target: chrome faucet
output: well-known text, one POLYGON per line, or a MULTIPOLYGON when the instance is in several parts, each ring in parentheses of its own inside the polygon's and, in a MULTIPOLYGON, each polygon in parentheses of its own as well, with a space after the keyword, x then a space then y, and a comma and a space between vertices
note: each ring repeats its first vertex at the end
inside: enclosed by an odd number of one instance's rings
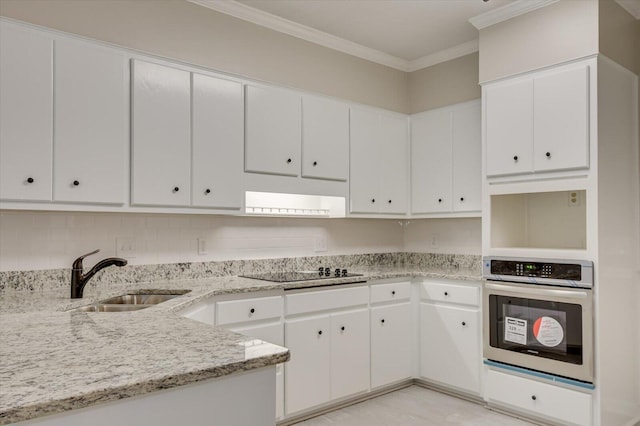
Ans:
POLYGON ((77 258, 73 263, 71 277, 71 298, 82 298, 84 288, 89 280, 100 270, 113 265, 121 267, 127 265, 127 260, 120 258, 107 258, 100 261, 89 271, 85 274, 83 274, 83 259, 88 256, 98 253, 99 249, 83 255, 77 258))

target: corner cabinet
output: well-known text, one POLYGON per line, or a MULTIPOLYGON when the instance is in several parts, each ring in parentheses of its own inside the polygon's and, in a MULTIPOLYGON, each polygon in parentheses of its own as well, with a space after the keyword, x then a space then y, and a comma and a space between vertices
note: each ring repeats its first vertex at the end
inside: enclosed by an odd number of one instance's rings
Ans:
POLYGON ((589 168, 589 155, 591 95, 595 79, 594 60, 586 60, 488 84, 483 86, 483 97, 485 104, 486 176, 497 176, 589 168))
POLYGON ((350 213, 386 214, 403 214, 407 213, 408 193, 408 120, 406 116, 387 113, 375 110, 352 108, 350 118, 350 213))
POLYGON ((2 93, 0 109, 0 199, 14 201, 64 202, 123 205, 126 201, 127 151, 127 62, 125 56, 117 50, 79 41, 57 39, 45 33, 2 22, 0 26, 0 89, 2 93))
POLYGON ((240 208, 242 200, 241 186, 242 160, 242 88, 241 84, 162 65, 138 60, 132 60, 132 205, 159 206, 182 206, 228 208, 240 208))
POLYGON ((418 214, 481 211, 481 104, 478 100, 429 111, 411 116, 411 213, 418 214))

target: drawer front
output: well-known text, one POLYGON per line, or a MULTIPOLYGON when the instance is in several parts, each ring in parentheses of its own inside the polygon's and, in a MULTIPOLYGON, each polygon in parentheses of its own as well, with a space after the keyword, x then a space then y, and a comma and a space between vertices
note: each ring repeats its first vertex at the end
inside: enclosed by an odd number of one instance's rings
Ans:
POLYGON ((397 282, 399 283, 377 284, 371 285, 370 299, 371 303, 377 303, 393 301, 404 301, 410 299, 411 295, 411 282, 397 282))
POLYGON ((367 286, 354 287, 342 289, 315 291, 311 291, 307 293, 290 294, 285 296, 286 302, 286 314, 291 315, 310 312, 336 309, 353 306, 364 305, 368 304, 369 296, 369 290, 367 286))
POLYGON ((223 325, 227 324, 276 318, 282 316, 283 306, 283 301, 281 296, 275 296, 271 297, 257 298, 219 302, 217 303, 218 325, 223 325))
POLYGON ((584 426, 592 424, 592 396, 588 394, 507 374, 489 370, 487 376, 487 399, 491 402, 508 406, 525 411, 534 416, 544 417, 565 423, 584 426))
POLYGON ((479 306, 479 300, 480 296, 478 287, 470 285, 462 285, 443 283, 426 282, 422 284, 421 298, 424 300, 428 300, 466 305, 479 306))

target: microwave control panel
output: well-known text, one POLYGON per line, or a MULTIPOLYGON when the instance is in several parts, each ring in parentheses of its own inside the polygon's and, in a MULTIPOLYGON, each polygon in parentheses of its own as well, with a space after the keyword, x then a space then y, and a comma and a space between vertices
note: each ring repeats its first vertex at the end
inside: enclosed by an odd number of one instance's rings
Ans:
POLYGON ((508 281, 582 287, 591 287, 593 280, 593 264, 589 261, 564 261, 541 259, 532 259, 501 257, 485 257, 483 261, 483 278, 491 280, 508 281))

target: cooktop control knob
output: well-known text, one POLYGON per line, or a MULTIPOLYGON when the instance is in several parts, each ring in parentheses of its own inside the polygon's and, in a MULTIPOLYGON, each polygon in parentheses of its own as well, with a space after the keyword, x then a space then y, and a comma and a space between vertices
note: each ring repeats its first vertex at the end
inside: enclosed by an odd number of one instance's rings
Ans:
POLYGON ((347 270, 348 269, 342 269, 342 276, 345 277, 346 277, 348 273, 347 270))

